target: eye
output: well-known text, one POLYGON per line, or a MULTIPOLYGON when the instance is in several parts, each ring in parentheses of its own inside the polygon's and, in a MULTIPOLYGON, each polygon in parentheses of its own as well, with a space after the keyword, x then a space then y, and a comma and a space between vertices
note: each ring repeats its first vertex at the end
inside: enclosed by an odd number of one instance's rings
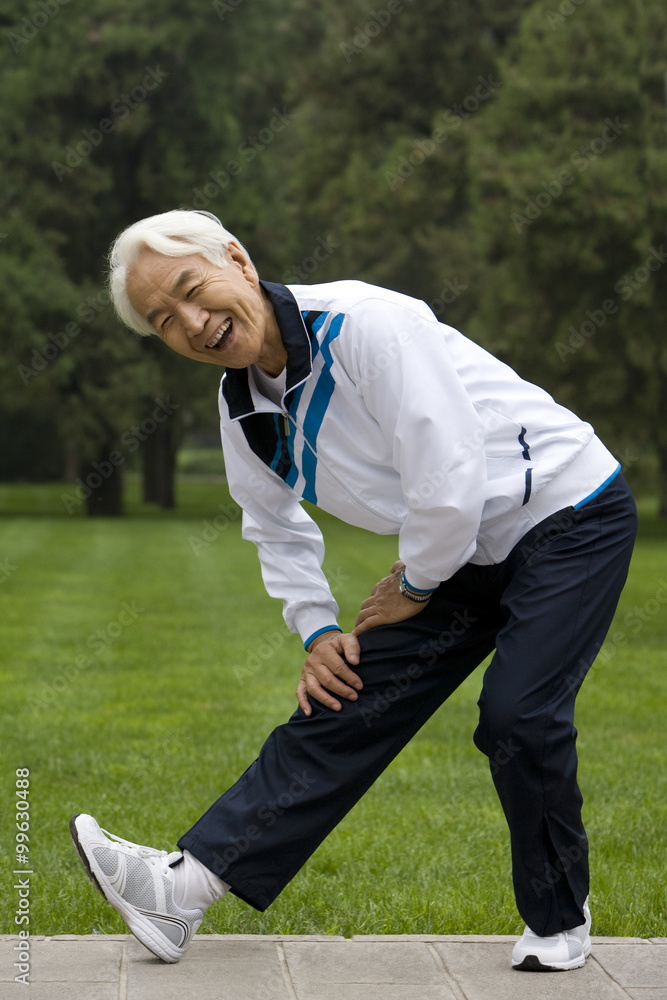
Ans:
POLYGON ((188 291, 186 295, 186 299, 189 299, 194 295, 200 290, 201 286, 200 284, 194 286, 188 291))
POLYGON ((168 331, 171 322, 174 316, 170 315, 165 318, 160 327, 160 332, 164 334, 168 331))

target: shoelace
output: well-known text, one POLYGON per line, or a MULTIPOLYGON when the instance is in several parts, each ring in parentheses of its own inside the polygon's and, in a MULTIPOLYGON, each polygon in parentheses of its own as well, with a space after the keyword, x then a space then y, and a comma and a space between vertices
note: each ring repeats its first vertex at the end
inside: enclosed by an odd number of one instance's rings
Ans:
POLYGON ((150 864, 161 863, 161 867, 166 868, 174 861, 180 859, 182 855, 180 852, 173 852, 170 854, 165 850, 160 850, 137 844, 113 834, 106 830, 100 827, 105 836, 111 840, 116 842, 126 848, 134 855, 150 864))

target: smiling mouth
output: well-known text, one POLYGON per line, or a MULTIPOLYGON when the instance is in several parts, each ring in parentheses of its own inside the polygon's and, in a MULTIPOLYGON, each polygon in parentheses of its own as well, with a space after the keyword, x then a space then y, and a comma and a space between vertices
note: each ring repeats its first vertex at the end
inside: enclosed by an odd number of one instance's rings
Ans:
POLYGON ((213 349, 217 348, 224 349, 231 335, 232 329, 232 318, 228 317, 216 332, 204 346, 208 349, 213 349))

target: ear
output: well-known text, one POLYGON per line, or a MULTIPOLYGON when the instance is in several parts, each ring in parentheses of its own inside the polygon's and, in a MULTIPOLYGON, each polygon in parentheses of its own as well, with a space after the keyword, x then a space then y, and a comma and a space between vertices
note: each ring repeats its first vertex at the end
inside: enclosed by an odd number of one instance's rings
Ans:
POLYGON ((242 246, 235 240, 231 240, 227 246, 227 253, 232 263, 240 267, 244 275, 254 286, 258 281, 258 274, 248 254, 242 246))

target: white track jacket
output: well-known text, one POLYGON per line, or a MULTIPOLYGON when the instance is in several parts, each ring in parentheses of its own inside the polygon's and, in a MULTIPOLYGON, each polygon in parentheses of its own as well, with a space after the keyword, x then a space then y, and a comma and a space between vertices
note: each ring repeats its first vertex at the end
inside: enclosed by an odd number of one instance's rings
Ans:
POLYGON ((287 628, 300 633, 305 643, 337 622, 338 608, 321 567, 325 549, 321 532, 299 502, 304 498, 348 523, 381 534, 398 534, 398 556, 405 564, 408 584, 421 590, 433 589, 467 563, 500 563, 529 529, 555 511, 587 501, 614 477, 620 465, 595 436, 592 427, 453 328, 441 324, 424 302, 356 280, 309 286, 288 286, 261 282, 273 304, 288 356, 284 396, 279 406, 259 392, 253 369, 227 370, 221 382, 220 405, 222 439, 230 494, 243 510, 243 537, 256 543, 267 593, 282 600, 287 628))

